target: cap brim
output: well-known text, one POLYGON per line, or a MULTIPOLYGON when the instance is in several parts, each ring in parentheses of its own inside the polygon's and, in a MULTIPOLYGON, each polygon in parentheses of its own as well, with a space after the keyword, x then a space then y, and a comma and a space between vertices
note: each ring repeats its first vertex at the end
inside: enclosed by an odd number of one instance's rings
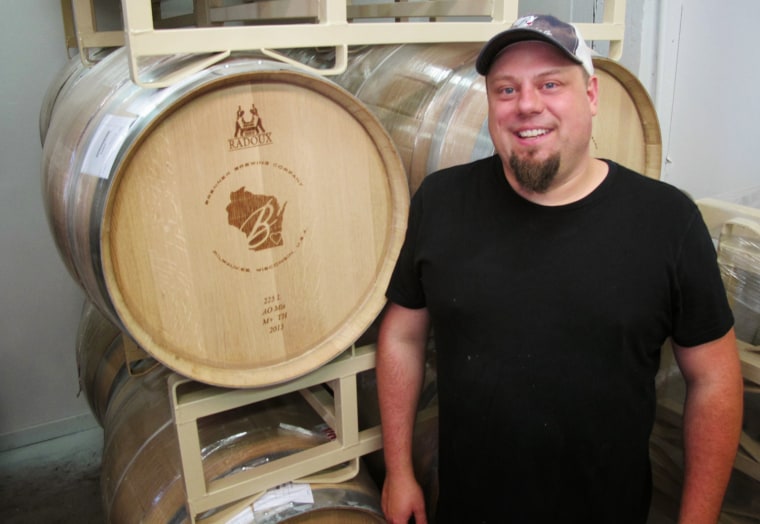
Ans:
POLYGON ((517 28, 508 30, 498 34, 486 43, 482 49, 476 61, 476 69, 478 73, 485 76, 489 71, 495 59, 506 47, 515 43, 526 41, 542 41, 551 44, 560 50, 569 58, 578 64, 582 64, 581 60, 570 52, 560 43, 549 35, 537 30, 525 28, 517 28))

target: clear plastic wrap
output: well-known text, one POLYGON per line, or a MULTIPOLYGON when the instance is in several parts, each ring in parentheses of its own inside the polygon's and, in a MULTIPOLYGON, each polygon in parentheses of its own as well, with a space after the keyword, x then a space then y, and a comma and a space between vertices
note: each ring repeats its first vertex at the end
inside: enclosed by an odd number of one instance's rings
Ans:
POLYGON ((725 223, 721 231, 718 244, 718 258, 722 277, 735 318, 735 326, 737 338, 754 345, 760 344, 760 223, 745 219, 736 218, 725 223))

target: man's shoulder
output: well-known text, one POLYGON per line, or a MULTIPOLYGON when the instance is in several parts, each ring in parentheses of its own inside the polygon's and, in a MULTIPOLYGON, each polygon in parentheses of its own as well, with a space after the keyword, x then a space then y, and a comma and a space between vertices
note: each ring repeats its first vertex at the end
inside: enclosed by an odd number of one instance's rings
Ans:
POLYGON ((627 192, 630 196, 639 195, 644 198, 663 199, 673 203, 679 203, 688 207, 693 207, 694 205, 692 198, 687 192, 665 181, 659 179, 648 177, 627 167, 612 161, 606 161, 610 166, 610 172, 616 179, 618 188, 627 192))
POLYGON ((698 212, 697 206, 689 194, 677 187, 665 181, 645 176, 635 171, 615 163, 610 163, 611 174, 614 178, 613 191, 614 195, 613 200, 616 206, 621 212, 626 209, 639 221, 648 221, 662 225, 670 224, 677 229, 688 225, 698 212))

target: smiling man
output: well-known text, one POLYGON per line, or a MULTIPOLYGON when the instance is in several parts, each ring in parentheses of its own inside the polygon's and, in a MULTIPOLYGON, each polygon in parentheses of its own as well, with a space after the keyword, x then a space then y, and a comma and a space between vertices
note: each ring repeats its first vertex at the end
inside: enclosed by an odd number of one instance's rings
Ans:
POLYGON ((424 522, 435 509, 437 523, 646 523, 652 493, 648 441, 654 419, 656 374, 662 345, 670 337, 688 388, 684 422, 686 468, 681 523, 716 522, 736 451, 742 410, 742 380, 729 309, 711 240, 696 206, 677 188, 639 175, 614 162, 589 156, 592 120, 597 111, 598 86, 589 50, 575 27, 547 15, 522 18, 485 45, 475 67, 486 79, 490 133, 496 149, 495 156, 428 175, 412 200, 407 236, 387 293, 389 303, 379 333, 377 371, 387 475, 383 491, 383 507, 389 523, 424 522), (439 507, 425 509, 422 493, 413 473, 411 451, 413 424, 423 375, 426 340, 431 327, 435 336, 439 409, 439 507))

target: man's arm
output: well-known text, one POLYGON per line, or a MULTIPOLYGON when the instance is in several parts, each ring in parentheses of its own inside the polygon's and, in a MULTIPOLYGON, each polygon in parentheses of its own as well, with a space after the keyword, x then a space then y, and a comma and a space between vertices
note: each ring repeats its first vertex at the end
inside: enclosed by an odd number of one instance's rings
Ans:
POLYGON ((683 416, 684 432, 685 469, 679 524, 713 523, 717 522, 737 451, 743 411, 743 381, 734 330, 732 328, 726 335, 714 341, 693 347, 683 347, 673 344, 674 353, 686 383, 687 390, 683 416))
POLYGON ((421 488, 415 479, 412 458, 412 438, 419 397, 424 378, 425 357, 430 321, 427 309, 409 309, 390 302, 380 326, 378 344, 376 369, 386 471, 386 476, 382 496, 382 505, 386 518, 390 524, 406 524, 413 515, 417 524, 426 524, 424 497, 421 488))

